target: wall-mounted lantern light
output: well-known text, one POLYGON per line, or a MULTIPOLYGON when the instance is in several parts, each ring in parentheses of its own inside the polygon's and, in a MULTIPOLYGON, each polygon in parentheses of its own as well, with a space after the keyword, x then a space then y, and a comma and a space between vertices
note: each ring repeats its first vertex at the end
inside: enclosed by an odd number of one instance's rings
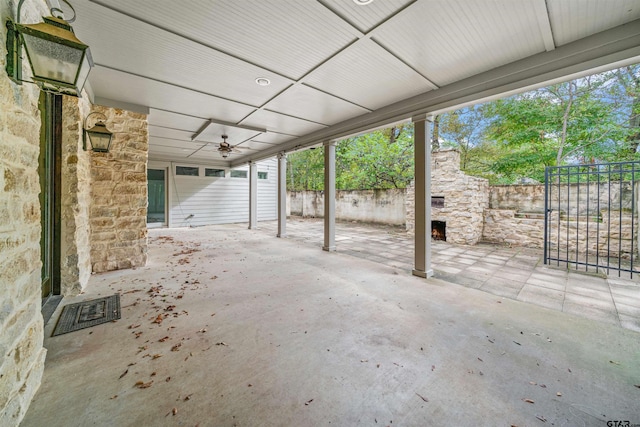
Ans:
MULTIPOLYGON (((23 81, 22 76, 22 50, 24 46, 32 71, 32 83, 36 83, 45 91, 70 95, 79 97, 86 81, 93 63, 88 45, 80 41, 75 35, 69 23, 75 21, 75 10, 66 0, 62 0, 74 11, 74 17, 68 21, 56 16, 44 17, 44 22, 35 24, 20 24, 20 17, 21 8, 24 0, 20 0, 18 5, 16 22, 8 20, 6 24, 7 28, 7 57, 6 70, 10 78, 19 84, 23 81)), ((50 13, 63 13, 60 9, 52 8, 50 13)))
POLYGON ((109 150, 113 135, 106 127, 104 121, 108 119, 104 114, 97 112, 91 112, 85 119, 83 129, 83 149, 87 151, 87 139, 90 141, 91 149, 95 152, 100 152, 107 153, 109 150), (87 120, 93 115, 98 115, 103 117, 103 120, 98 120, 92 128, 88 129, 87 126, 87 120))

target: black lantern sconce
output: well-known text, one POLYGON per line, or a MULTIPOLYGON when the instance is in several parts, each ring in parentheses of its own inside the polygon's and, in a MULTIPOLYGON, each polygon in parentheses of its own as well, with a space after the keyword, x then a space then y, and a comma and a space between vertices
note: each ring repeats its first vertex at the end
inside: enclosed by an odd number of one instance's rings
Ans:
POLYGON ((83 150, 87 151, 87 138, 91 146, 92 151, 99 152, 108 153, 109 151, 113 135, 107 128, 104 122, 108 119, 104 114, 97 112, 91 112, 85 119, 83 129, 83 150), (88 129, 87 126, 87 120, 93 115, 98 115, 103 117, 103 120, 98 120, 92 128, 88 129))
MULTIPOLYGON (((73 18, 67 21, 58 16, 43 17, 43 23, 31 24, 20 24, 20 17, 22 5, 25 0, 19 0, 15 24, 10 18, 6 23, 7 29, 7 58, 6 69, 7 73, 12 80, 19 84, 26 80, 22 80, 22 50, 24 46, 32 71, 32 81, 25 82, 35 83, 44 91, 75 96, 79 97, 86 81, 93 63, 88 45, 80 41, 75 35, 69 23, 75 21, 75 9, 65 0, 61 0, 70 7, 74 14, 73 18)), ((62 10, 52 7, 51 14, 62 14, 62 10)))

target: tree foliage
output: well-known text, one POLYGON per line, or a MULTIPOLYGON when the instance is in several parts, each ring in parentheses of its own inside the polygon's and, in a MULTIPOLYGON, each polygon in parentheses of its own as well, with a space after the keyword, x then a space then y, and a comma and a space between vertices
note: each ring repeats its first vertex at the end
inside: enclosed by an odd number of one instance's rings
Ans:
MULTIPOLYGON (((336 188, 347 190, 372 189, 405 188, 413 178, 413 127, 409 123, 351 138, 338 142, 336 149, 336 188)), ((307 150, 289 155, 288 160, 288 190, 322 190, 324 186, 324 148, 312 150, 307 150)))
MULTIPOLYGON (((434 120, 432 147, 437 148, 454 148, 460 151, 461 167, 466 173, 487 178, 493 183, 516 183, 524 179, 543 180, 545 166, 621 161, 639 159, 640 135, 640 64, 553 85, 490 102, 440 114, 434 120)), ((406 124, 347 139, 339 143, 336 150, 336 187, 341 189, 403 188, 413 179, 413 125, 406 124)), ((316 149, 292 154, 289 158, 289 189, 321 190, 323 186, 323 149, 316 149)))

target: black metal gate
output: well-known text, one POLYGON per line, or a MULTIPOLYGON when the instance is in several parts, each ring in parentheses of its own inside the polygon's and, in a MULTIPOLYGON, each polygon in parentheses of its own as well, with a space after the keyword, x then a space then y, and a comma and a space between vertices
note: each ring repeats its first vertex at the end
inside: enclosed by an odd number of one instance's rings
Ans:
POLYGON ((598 271, 608 274, 617 271, 619 277, 623 271, 633 277, 633 273, 640 273, 638 266, 638 194, 640 183, 640 162, 621 162, 617 163, 563 166, 557 167, 547 167, 545 171, 545 198, 544 263, 578 269, 598 271))

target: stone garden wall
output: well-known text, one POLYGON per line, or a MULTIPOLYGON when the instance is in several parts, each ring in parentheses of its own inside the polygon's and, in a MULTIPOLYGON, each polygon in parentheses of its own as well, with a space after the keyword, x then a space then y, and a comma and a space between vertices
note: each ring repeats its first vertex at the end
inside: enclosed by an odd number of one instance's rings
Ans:
MULTIPOLYGON (((389 189, 387 190, 336 190, 336 218, 343 220, 398 225, 405 225, 405 189, 389 189)), ((324 217, 324 191, 290 191, 288 195, 287 206, 290 214, 305 217, 324 217)))

